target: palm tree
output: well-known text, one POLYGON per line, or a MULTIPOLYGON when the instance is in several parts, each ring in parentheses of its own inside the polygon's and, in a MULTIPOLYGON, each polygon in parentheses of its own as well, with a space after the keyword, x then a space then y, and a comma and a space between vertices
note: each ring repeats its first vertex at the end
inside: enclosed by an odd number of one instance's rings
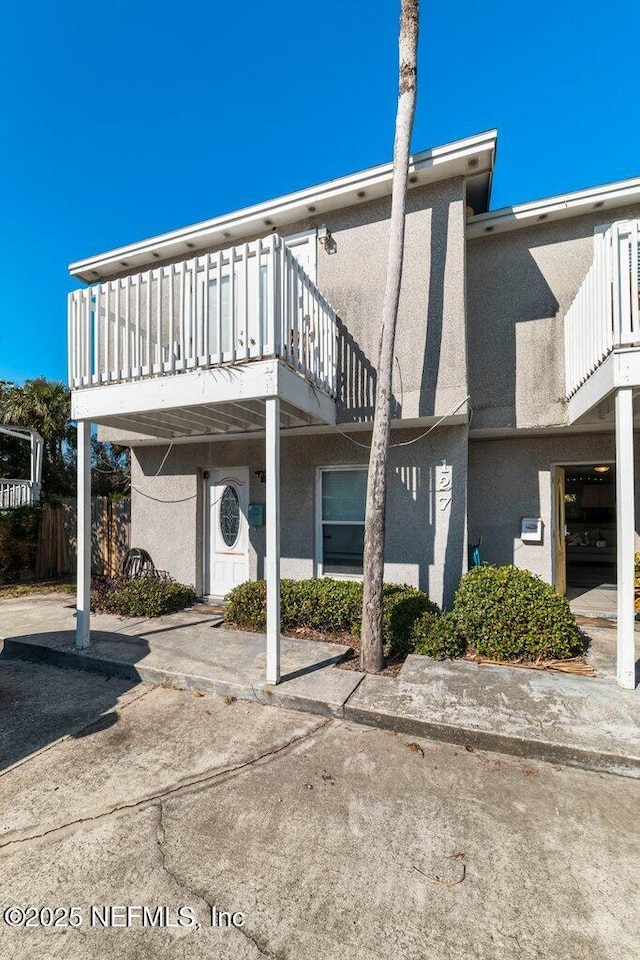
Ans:
POLYGON ((45 495, 70 495, 74 489, 74 477, 72 452, 75 447, 75 431, 70 424, 70 391, 63 383, 40 377, 26 381, 22 387, 15 384, 4 384, 0 396, 0 421, 16 426, 34 429, 42 436, 44 443, 43 472, 43 487, 45 495))
POLYGON ((5 387, 0 402, 0 413, 3 421, 12 425, 25 427, 37 430, 43 439, 46 452, 53 463, 58 463, 63 457, 63 446, 69 439, 70 391, 64 384, 58 381, 50 381, 42 376, 31 380, 27 380, 23 386, 13 385, 5 387))

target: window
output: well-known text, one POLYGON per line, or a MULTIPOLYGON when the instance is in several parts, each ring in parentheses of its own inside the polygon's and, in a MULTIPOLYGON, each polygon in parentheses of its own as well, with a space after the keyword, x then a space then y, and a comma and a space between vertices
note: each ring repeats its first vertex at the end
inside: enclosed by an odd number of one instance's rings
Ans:
POLYGON ((239 497, 236 490, 233 486, 229 485, 225 487, 221 497, 220 508, 220 530, 222 538, 226 546, 230 548, 234 546, 238 538, 240 527, 240 510, 239 497))
POLYGON ((364 524, 367 478, 367 468, 350 467, 346 468, 324 468, 319 471, 319 539, 318 550, 319 572, 324 575, 361 576, 363 571, 364 524))

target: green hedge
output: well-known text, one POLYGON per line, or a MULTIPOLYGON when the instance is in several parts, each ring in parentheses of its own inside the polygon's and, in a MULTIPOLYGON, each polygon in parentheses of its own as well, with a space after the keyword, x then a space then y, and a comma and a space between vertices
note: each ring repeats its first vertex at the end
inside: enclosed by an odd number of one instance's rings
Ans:
MULTIPOLYGON (((281 627, 285 629, 308 628, 330 633, 355 632, 361 614, 362 588, 360 584, 348 581, 318 580, 299 580, 281 579, 281 627)), ((226 618, 244 629, 263 632, 266 627, 266 583, 262 580, 244 582, 233 589, 226 598, 228 604, 226 618)))
POLYGON ((415 653, 440 660, 457 658, 463 655, 466 649, 466 642, 458 627, 457 620, 452 612, 445 613, 438 617, 427 611, 414 624, 412 639, 415 653))
POLYGON ((112 578, 102 577, 93 579, 91 586, 91 608, 93 612, 110 613, 126 617, 157 617, 183 609, 195 602, 196 596, 194 588, 177 582, 167 577, 140 576, 132 579, 118 577, 112 578))
POLYGON ((577 625, 566 598, 559 595, 552 587, 530 572, 513 566, 496 567, 484 565, 472 569, 463 576, 455 596, 453 614, 462 639, 484 656, 494 659, 515 660, 558 659, 569 658, 584 652, 584 638, 577 625))
MULTIPOLYGON (((359 634, 361 625, 362 601, 362 583, 323 578, 303 580, 282 579, 281 584, 281 626, 284 631, 305 628, 331 634, 359 634)), ((411 652, 411 632, 415 620, 426 610, 438 612, 437 606, 430 602, 426 594, 414 588, 386 583, 383 589, 383 634, 385 643, 391 653, 411 652)), ((232 590, 227 596, 227 619, 245 630, 264 631, 266 624, 266 586, 264 581, 247 581, 232 590)))
POLYGON ((422 616, 438 617, 440 610, 423 592, 411 587, 402 587, 396 589, 392 587, 383 595, 383 635, 384 641, 392 655, 406 655, 413 652, 415 640, 413 635, 414 625, 422 616))
MULTIPOLYGON (((472 569, 461 579, 452 611, 443 615, 424 593, 411 587, 385 583, 383 597, 383 636, 387 652, 393 656, 414 652, 440 659, 462 656, 468 646, 490 659, 508 660, 565 659, 584 652, 584 640, 565 598, 558 595, 552 587, 528 571, 511 566, 495 567, 485 565, 472 569)), ((281 584, 281 624, 284 631, 305 628, 331 634, 359 634, 361 625, 362 583, 318 578, 314 580, 283 580, 281 584)), ((227 618, 246 630, 264 631, 266 623, 266 587, 264 581, 249 581, 233 589, 228 596, 227 618)))

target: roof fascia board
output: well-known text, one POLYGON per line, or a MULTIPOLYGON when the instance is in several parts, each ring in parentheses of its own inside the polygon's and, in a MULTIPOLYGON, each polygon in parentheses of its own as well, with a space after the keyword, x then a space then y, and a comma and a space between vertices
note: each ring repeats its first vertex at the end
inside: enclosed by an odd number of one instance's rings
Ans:
POLYGON ((640 177, 575 192, 507 207, 470 217, 467 223, 467 237, 475 238, 513 230, 549 220, 558 220, 596 211, 609 209, 640 201, 640 177))
MULTIPOLYGON (((277 219, 276 227, 310 216, 309 205, 314 206, 319 214, 366 199, 372 199, 391 194, 393 163, 387 163, 221 216, 71 263, 69 269, 70 275, 90 281, 102 275, 114 275, 131 264, 122 261, 144 258, 151 264, 153 260, 175 257, 177 245, 184 244, 186 256, 190 249, 204 249, 230 239, 236 240, 272 226, 264 221, 277 219), (363 191, 367 194, 364 198, 356 196, 363 191)), ((420 186, 453 176, 476 175, 485 171, 490 174, 493 170, 497 132, 493 130, 415 154, 410 161, 410 173, 419 177, 412 186, 420 186), (468 163, 475 157, 479 161, 475 165, 468 163)))

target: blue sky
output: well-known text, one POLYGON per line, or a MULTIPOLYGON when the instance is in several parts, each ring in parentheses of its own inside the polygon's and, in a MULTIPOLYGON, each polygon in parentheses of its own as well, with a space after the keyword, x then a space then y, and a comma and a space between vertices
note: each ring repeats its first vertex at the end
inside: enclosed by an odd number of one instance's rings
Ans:
MULTIPOLYGON (((0 378, 66 377, 66 292, 76 285, 66 272, 69 261, 391 159, 396 98, 397 0, 325 0, 321 3, 208 2, 36 0, 4 7, 0 45, 0 84, 4 95, 0 119, 0 268, 3 294, 0 307, 0 378)), ((497 126, 500 134, 492 207, 640 175, 640 126, 637 119, 638 66, 633 42, 640 20, 634 0, 602 5, 594 1, 540 0, 533 4, 459 2, 430 5, 422 0, 419 93, 413 145, 416 151, 497 126)))

